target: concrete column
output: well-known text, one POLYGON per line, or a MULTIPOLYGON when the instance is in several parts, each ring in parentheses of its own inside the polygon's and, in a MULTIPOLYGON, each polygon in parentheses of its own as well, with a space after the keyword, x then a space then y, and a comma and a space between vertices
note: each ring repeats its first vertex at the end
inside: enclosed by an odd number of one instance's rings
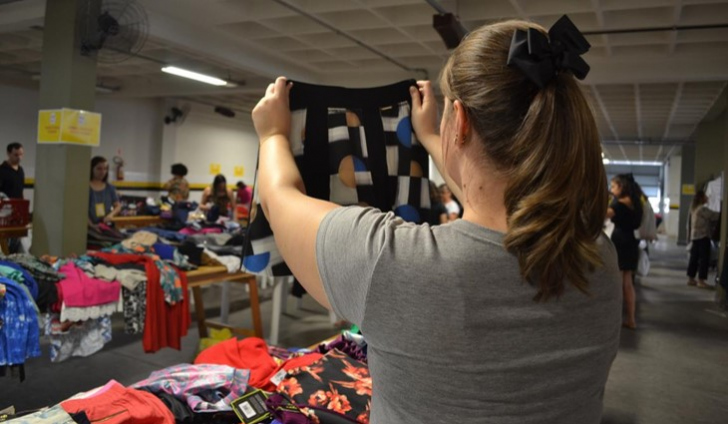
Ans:
MULTIPOLYGON (((48 254, 65 256, 72 253, 83 254, 86 250, 91 147, 68 145, 39 145, 37 149, 33 219, 33 243, 31 250, 35 255, 48 254)), ((80 42, 76 34, 77 12, 80 3, 87 3, 80 0, 47 0, 45 16, 39 105, 41 109, 55 109, 65 107, 88 110, 94 110, 95 101, 96 59, 82 56, 79 50, 80 42)))
MULTIPOLYGON (((728 264, 724 263, 726 252, 726 245, 728 242, 728 197, 727 193, 728 171, 728 107, 726 107, 722 113, 723 129, 723 165, 722 169, 724 178, 723 185, 723 198, 721 220, 721 234, 720 245, 719 270, 722 270, 724 266, 728 266, 728 264)), ((728 89, 726 89, 723 94, 724 98, 728 100, 728 89)))
POLYGON ((707 182, 719 176, 723 168, 725 121, 724 112, 710 120, 705 120, 699 124, 696 133, 697 136, 695 158, 695 179, 696 189, 702 189, 707 182))
POLYGON ((669 204, 665 206, 665 223, 668 236, 677 238, 678 234, 679 221, 680 199, 681 183, 680 179, 681 171, 682 156, 677 154, 670 157, 667 166, 668 170, 667 172, 666 195, 669 200, 669 204))
POLYGON ((695 156, 696 146, 691 144, 682 146, 681 175, 680 206, 679 213, 678 236, 677 245, 685 245, 688 243, 687 224, 689 217, 689 211, 693 196, 692 194, 684 194, 682 188, 686 185, 695 185, 695 156))

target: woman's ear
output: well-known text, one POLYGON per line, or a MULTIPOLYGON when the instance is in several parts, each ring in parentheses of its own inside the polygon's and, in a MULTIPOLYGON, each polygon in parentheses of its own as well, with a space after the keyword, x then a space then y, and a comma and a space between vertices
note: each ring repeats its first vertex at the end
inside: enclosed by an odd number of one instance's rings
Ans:
POLYGON ((464 144, 468 135, 469 127, 469 120, 464 106, 460 100, 455 100, 453 103, 453 115, 455 126, 454 128, 455 132, 455 138, 456 144, 464 144))

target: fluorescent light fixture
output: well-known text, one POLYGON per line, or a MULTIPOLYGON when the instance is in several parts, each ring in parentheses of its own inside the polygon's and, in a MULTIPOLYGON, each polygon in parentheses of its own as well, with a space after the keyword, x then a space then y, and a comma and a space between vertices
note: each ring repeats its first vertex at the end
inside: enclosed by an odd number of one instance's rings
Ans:
POLYGON ((631 161, 613 160, 615 161, 610 161, 610 164, 615 165, 622 165, 655 166, 661 166, 665 164, 663 162, 651 161, 631 161))
POLYGON ((603 158, 602 160, 604 165, 610 164, 610 160, 607 158, 603 158))
POLYGON ((114 93, 120 89, 116 87, 112 87, 101 85, 97 85, 95 88, 96 92, 99 93, 106 94, 110 94, 114 93))
POLYGON ((221 79, 206 75, 176 67, 170 66, 162 67, 161 71, 170 74, 186 78, 216 86, 223 86, 228 85, 228 82, 221 79))

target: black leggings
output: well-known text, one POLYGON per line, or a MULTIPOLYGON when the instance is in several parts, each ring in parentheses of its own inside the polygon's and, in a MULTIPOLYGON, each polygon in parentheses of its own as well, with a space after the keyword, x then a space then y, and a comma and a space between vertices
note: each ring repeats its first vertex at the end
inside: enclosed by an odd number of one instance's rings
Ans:
POLYGON ((691 279, 694 279, 697 272, 700 280, 707 280, 711 251, 711 243, 710 238, 707 237, 702 239, 692 240, 692 246, 690 252, 690 256, 687 274, 691 279))

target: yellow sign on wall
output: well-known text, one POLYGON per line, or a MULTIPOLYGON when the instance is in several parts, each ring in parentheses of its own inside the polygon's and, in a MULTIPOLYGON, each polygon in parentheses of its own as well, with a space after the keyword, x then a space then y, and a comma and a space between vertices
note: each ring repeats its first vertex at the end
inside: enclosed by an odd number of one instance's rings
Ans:
POLYGON ((38 121, 38 143, 43 144, 51 144, 55 143, 84 145, 98 147, 100 140, 101 122, 102 114, 87 111, 63 108, 54 110, 40 110, 38 121))
POLYGON ((683 184, 682 187, 682 194, 685 195, 695 195, 695 185, 693 184, 683 184))
POLYGON ((243 177, 244 175, 244 167, 242 166, 235 166, 234 169, 234 176, 237 177, 243 177))
POLYGON ((221 173, 221 164, 217 163, 211 163, 209 167, 210 173, 212 175, 216 175, 221 173))

